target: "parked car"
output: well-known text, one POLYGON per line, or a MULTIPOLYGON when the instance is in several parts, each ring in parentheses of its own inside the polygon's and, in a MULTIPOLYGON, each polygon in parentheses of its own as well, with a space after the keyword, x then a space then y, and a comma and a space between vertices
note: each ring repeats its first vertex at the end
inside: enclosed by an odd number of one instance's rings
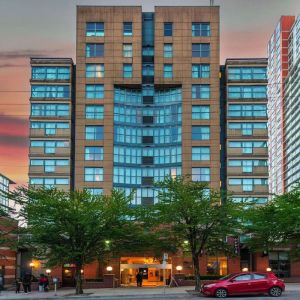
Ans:
POLYGON ((214 296, 217 298, 225 298, 232 295, 243 295, 264 294, 268 294, 273 297, 279 297, 285 289, 285 285, 283 281, 277 278, 275 274, 271 272, 244 272, 238 273, 231 274, 222 278, 215 282, 202 285, 201 291, 205 295, 210 296, 214 296))

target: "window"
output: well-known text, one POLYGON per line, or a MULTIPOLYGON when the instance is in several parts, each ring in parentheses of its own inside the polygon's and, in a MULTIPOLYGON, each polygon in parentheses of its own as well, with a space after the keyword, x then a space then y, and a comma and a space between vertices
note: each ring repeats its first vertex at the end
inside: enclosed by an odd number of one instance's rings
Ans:
POLYGON ((268 277, 264 274, 260 274, 254 273, 253 276, 254 281, 255 280, 265 279, 268 277))
POLYGON ((103 140, 103 126, 86 126, 85 129, 85 136, 86 140, 103 140))
POLYGON ((129 58, 133 57, 133 51, 132 44, 123 44, 123 56, 126 57, 131 57, 129 58))
POLYGON ((240 148, 242 149, 242 153, 246 154, 253 153, 254 148, 267 148, 267 142, 265 141, 249 141, 245 142, 239 141, 229 141, 228 146, 229 144, 229 148, 240 148))
POLYGON ((99 182, 103 181, 103 168, 89 167, 85 167, 85 181, 88 182, 99 182))
POLYGON ((59 159, 61 160, 55 159, 54 160, 48 159, 44 160, 40 159, 31 159, 30 161, 30 165, 33 166, 42 166, 44 170, 44 172, 48 173, 57 171, 56 170, 56 167, 64 167, 69 166, 69 160, 59 159))
POLYGON ((69 80, 70 78, 70 68, 68 67, 32 67, 32 79, 49 80, 69 80))
POLYGON ((123 25, 123 35, 126 36, 132 36, 133 34, 132 22, 124 22, 123 25))
POLYGON ((86 25, 86 35, 87 37, 94 36, 98 37, 100 36, 104 36, 104 23, 102 22, 87 22, 86 25))
POLYGON ((142 75, 145 76, 154 76, 154 64, 143 64, 142 67, 142 75))
POLYGON ((164 64, 164 78, 172 78, 173 76, 173 65, 171 64, 164 64))
POLYGON ((69 129, 70 127, 69 123, 59 122, 31 122, 30 128, 33 129, 43 129, 46 135, 55 135, 57 129, 69 129))
POLYGON ((104 44, 98 43, 89 43, 87 44, 86 45, 86 57, 103 57, 104 55, 104 44))
POLYGON ((240 167, 244 173, 249 173, 253 172, 253 168, 256 167, 267 167, 267 160, 249 160, 251 159, 243 160, 239 160, 232 159, 228 160, 228 166, 231 167, 240 167))
POLYGON ((192 119, 195 120, 206 120, 210 119, 210 108, 209 106, 199 105, 193 105, 192 108, 192 119))
POLYGON ((100 161, 104 160, 103 159, 103 154, 104 152, 103 147, 93 146, 95 147, 85 147, 85 160, 100 161))
POLYGON ((173 57, 173 45, 169 43, 168 44, 164 44, 164 58, 169 58, 173 57))
POLYGON ((242 135, 253 135, 253 131, 256 130, 267 130, 267 122, 245 122, 241 123, 235 122, 229 122, 228 127, 228 129, 233 130, 240 130, 242 131, 242 135))
POLYGON ((86 64, 86 77, 89 78, 104 78, 105 73, 104 64, 86 64))
POLYGON ((209 140, 210 138, 210 130, 209 126, 192 126, 192 140, 209 140))
POLYGON ((193 43, 192 46, 192 57, 209 57, 210 55, 210 44, 206 43, 193 43))
POLYGON ((86 95, 85 95, 87 99, 103 99, 104 97, 104 85, 100 84, 87 84, 86 87, 86 95))
POLYGON ((243 274, 245 275, 240 275, 236 277, 232 278, 236 281, 244 281, 251 280, 251 274, 243 274))
POLYGON ((69 179, 67 178, 47 178, 41 177, 43 178, 37 178, 31 177, 29 181, 31 185, 44 185, 49 187, 55 185, 69 185, 69 179))
POLYGON ((249 104, 240 105, 236 104, 229 104, 228 111, 228 116, 231 117, 267 117, 267 105, 263 104, 259 105, 249 104))
POLYGON ((85 188, 85 190, 91 194, 93 196, 102 195, 103 193, 103 189, 101 188, 85 188))
POLYGON ((153 57, 154 55, 154 47, 152 46, 143 46, 142 51, 142 56, 148 56, 153 57))
POLYGON ((52 116, 61 117, 65 117, 69 116, 69 105, 57 104, 32 104, 31 107, 31 116, 44 116, 48 117, 52 116))
POLYGON ((198 85, 192 85, 192 99, 209 99, 210 97, 210 85, 206 84, 200 84, 198 85))
POLYGON ((32 85, 31 88, 31 97, 34 98, 69 98, 70 96, 70 86, 68 85, 32 85))
POLYGON ((232 200, 237 203, 243 203, 260 204, 266 204, 268 202, 268 198, 266 197, 232 197, 232 200))
POLYGON ((229 86, 228 89, 228 98, 231 99, 263 99, 267 98, 267 89, 266 85, 262 85, 264 86, 229 86))
POLYGON ((199 168, 192 168, 192 181, 209 182, 210 180, 210 168, 205 167, 201 167, 199 168))
POLYGON ((192 67, 192 78, 209 78, 210 76, 210 65, 208 64, 193 64, 192 67))
POLYGON ((210 23, 202 23, 194 22, 196 23, 192 23, 192 36, 210 36, 210 23))
POLYGON ((228 79, 231 80, 266 80, 267 78, 267 68, 265 67, 229 67, 228 70, 228 79))
POLYGON ((103 119, 104 117, 104 107, 101 105, 86 105, 85 109, 85 113, 86 119, 103 119))
POLYGON ((198 147, 192 147, 192 159, 193 161, 197 161, 210 160, 210 147, 205 147, 202 146, 198 147))
POLYGON ((173 24, 170 22, 165 22, 164 25, 164 36, 172 36, 173 34, 173 24))
POLYGON ((133 71, 132 64, 123 64, 123 77, 126 78, 132 78, 133 74, 133 71))
POLYGON ((233 185, 242 186, 242 190, 245 192, 252 192, 257 185, 263 186, 267 186, 268 184, 268 179, 264 178, 230 178, 228 181, 229 185, 233 185))

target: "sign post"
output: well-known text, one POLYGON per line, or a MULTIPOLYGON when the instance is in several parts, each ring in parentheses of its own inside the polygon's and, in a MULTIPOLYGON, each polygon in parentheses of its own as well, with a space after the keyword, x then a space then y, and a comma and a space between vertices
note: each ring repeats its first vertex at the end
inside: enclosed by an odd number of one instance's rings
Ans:
POLYGON ((163 256, 163 280, 164 292, 165 295, 166 291, 166 275, 165 270, 166 272, 166 266, 168 258, 168 253, 164 253, 163 256))
POLYGON ((54 287, 54 296, 57 296, 57 288, 58 278, 54 277, 53 279, 54 287))

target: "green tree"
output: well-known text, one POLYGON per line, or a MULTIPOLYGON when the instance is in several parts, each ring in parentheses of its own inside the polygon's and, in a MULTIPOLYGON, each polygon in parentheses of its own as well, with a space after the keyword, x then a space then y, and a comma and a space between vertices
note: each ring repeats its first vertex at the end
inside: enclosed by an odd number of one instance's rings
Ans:
POLYGON ((252 237, 247 240, 248 245, 253 251, 257 250, 268 251, 277 246, 291 246, 292 250, 291 252, 296 259, 300 259, 299 251, 300 229, 300 184, 291 191, 283 194, 275 196, 264 206, 256 206, 248 209, 244 215, 247 224, 246 231, 252 237))
POLYGON ((219 252, 228 254, 233 251, 233 247, 226 242, 226 238, 231 235, 236 236, 237 230, 239 223, 238 219, 239 211, 239 207, 228 198, 221 201, 221 194, 208 188, 207 185, 199 182, 193 182, 187 177, 179 177, 173 178, 169 177, 157 185, 160 189, 159 196, 159 203, 155 205, 155 217, 160 224, 164 227, 164 231, 168 230, 168 234, 177 238, 177 246, 182 245, 184 241, 188 241, 188 246, 192 257, 195 279, 195 290, 200 292, 200 264, 202 254, 207 254, 219 252))
POLYGON ((36 256, 47 261, 47 266, 54 266, 61 265, 65 263, 73 263, 76 267, 76 294, 83 294, 82 285, 81 270, 85 264, 95 261, 99 256, 106 252, 106 241, 108 241, 117 248, 118 244, 122 243, 122 239, 129 236, 129 229, 133 235, 134 233, 133 223, 129 221, 131 212, 129 205, 131 198, 119 191, 113 190, 109 196, 93 196, 85 191, 65 192, 60 190, 43 188, 35 189, 31 188, 29 189, 21 188, 12 194, 12 198, 23 204, 22 215, 27 221, 27 228, 30 235, 30 243, 36 251, 35 252, 36 256))

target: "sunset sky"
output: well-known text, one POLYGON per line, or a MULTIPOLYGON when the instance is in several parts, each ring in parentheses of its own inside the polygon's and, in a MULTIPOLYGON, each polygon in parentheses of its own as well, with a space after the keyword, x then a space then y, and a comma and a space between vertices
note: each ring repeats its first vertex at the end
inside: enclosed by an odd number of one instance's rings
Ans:
MULTIPOLYGON (((0 0, 0 135, 0 173, 4 174, 19 184, 27 183, 28 159, 28 142, 29 92, 30 88, 29 83, 30 75, 29 56, 70 57, 75 61, 75 31, 76 5, 142 5, 144 11, 152 11, 155 5, 209 5, 209 0, 167 0, 152 1, 148 0, 139 1, 119 0, 11 0, 0 0)), ((300 13, 300 0, 215 0, 215 4, 221 6, 221 64, 225 58, 242 57, 265 57, 267 53, 267 43, 281 15, 296 15, 300 13)))

